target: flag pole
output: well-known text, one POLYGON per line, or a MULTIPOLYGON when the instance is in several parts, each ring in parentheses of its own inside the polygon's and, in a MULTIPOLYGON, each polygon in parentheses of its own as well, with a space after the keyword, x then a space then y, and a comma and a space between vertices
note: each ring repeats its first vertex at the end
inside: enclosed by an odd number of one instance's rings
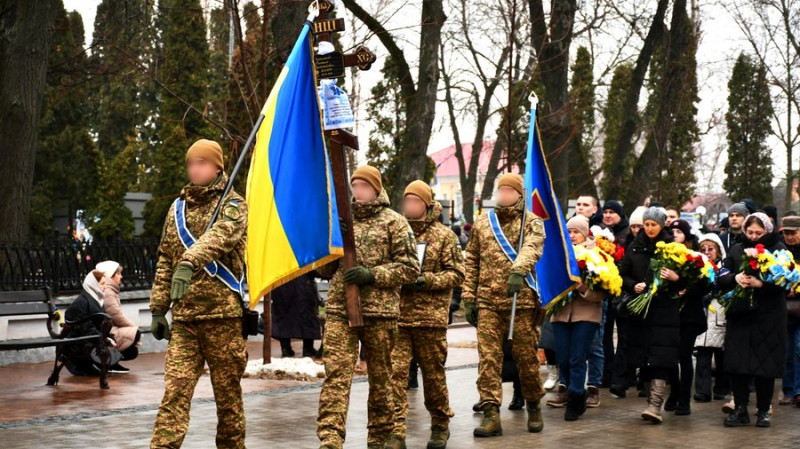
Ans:
MULTIPOLYGON (((225 199, 232 189, 235 178, 244 162, 252 146, 258 131, 265 117, 262 110, 245 144, 233 169, 229 175, 229 179, 224 191, 216 206, 212 215, 205 229, 206 232, 209 231, 217 219, 223 203, 225 199)), ((308 12, 309 14, 304 24, 310 24, 319 14, 319 8, 318 1, 314 1, 309 5, 308 12)))
POLYGON ((261 112, 245 144, 233 169, 229 175, 228 182, 221 197, 220 198, 208 223, 205 230, 206 232, 210 230, 218 217, 220 210, 225 199, 232 189, 235 178, 244 162, 249 152, 258 131, 265 117, 261 112))
MULTIPOLYGON (((520 257, 521 250, 523 245, 527 211, 527 189, 523 188, 523 208, 521 220, 521 226, 519 240, 517 250, 517 258, 520 257)), ((508 338, 509 341, 513 340, 514 325, 516 312, 518 293, 517 291, 513 296, 512 301, 511 314, 508 338)))

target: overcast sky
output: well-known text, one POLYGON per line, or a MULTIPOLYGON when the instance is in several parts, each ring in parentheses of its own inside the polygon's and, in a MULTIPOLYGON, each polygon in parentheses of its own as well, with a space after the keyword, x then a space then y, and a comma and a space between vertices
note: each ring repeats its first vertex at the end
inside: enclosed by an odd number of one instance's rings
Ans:
MULTIPOLYGON (((700 5, 700 26, 702 37, 698 52, 698 77, 700 85, 698 115, 701 129, 705 129, 714 114, 724 114, 727 103, 727 82, 730 75, 732 64, 739 52, 750 48, 732 17, 714 1, 700 5)), ((714 149, 724 144, 724 129, 719 128, 706 134, 700 144, 705 158, 699 166, 698 187, 699 192, 720 192, 724 174, 725 153, 718 161, 714 149), (703 170, 709 166, 715 167, 710 171, 703 170)), ((429 147, 429 152, 433 152, 453 144, 445 106, 440 103, 437 107, 437 117, 432 138, 429 147)), ((67 10, 78 10, 83 17, 86 34, 86 44, 90 44, 96 8, 100 0, 63 0, 67 10)), ((360 80, 362 95, 368 95, 370 89, 380 78, 379 72, 386 54, 385 50, 374 37, 368 44, 378 55, 378 60, 370 72, 363 72, 360 80)), ((406 12, 417 9, 406 5, 403 13, 392 16, 392 25, 386 28, 399 28, 413 23, 419 16, 406 12)), ((358 132, 363 148, 366 147, 370 126, 361 108, 358 132)), ((775 163, 772 170, 777 177, 782 177, 785 170, 785 152, 777 149, 774 154, 775 163)), ((474 131, 461 129, 462 140, 473 135, 474 131)), ((349 14, 340 6, 340 12, 345 11, 346 21, 350 23, 349 14)), ((348 88, 353 89, 352 85, 348 80, 348 88)), ((638 47, 631 50, 638 53, 638 47)), ((400 42, 401 46, 410 43, 400 42)))

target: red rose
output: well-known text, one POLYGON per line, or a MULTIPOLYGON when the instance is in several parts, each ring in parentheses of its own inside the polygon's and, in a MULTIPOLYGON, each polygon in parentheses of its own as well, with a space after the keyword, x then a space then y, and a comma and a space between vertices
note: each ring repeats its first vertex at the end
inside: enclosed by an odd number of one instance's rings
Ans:
POLYGON ((576 263, 578 263, 578 266, 581 271, 586 270, 587 266, 586 262, 584 260, 580 260, 576 263))
POLYGON ((758 253, 758 254, 762 254, 765 252, 765 248, 763 244, 758 244, 756 245, 756 249, 758 253))
POLYGON ((695 263, 697 267, 702 269, 703 268, 705 264, 703 260, 701 258, 697 258, 699 259, 696 259, 695 263))
POLYGON ((758 270, 758 263, 756 259, 752 259, 749 261, 749 265, 751 269, 755 271, 758 270))
POLYGON ((687 254, 686 257, 687 261, 691 262, 695 260, 694 259, 692 255, 691 254, 687 254))

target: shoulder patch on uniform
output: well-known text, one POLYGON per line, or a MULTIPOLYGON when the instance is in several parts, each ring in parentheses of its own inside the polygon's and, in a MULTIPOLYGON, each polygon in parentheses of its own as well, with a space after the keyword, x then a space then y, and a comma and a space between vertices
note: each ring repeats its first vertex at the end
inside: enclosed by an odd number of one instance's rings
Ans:
POLYGON ((229 201, 223 208, 222 214, 224 219, 231 221, 239 221, 242 216, 241 212, 239 208, 239 203, 236 201, 229 201))

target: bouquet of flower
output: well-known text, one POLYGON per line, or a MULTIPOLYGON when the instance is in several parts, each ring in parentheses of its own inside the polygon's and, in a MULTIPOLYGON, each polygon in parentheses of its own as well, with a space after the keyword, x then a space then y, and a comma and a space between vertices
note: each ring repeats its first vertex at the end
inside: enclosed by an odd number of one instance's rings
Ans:
POLYGON ((661 269, 666 268, 676 272, 686 283, 687 288, 702 282, 714 282, 716 275, 716 265, 703 254, 690 250, 683 244, 674 242, 669 243, 659 242, 656 245, 655 257, 650 260, 650 268, 653 273, 653 279, 645 291, 628 303, 628 308, 633 314, 646 316, 653 297, 666 283, 661 277, 661 269))
POLYGON ((596 245, 605 252, 613 257, 615 262, 619 262, 623 259, 625 251, 624 247, 615 243, 615 237, 609 229, 597 226, 593 226, 590 230, 591 235, 594 236, 596 245))
MULTIPOLYGON (((622 279, 612 256, 607 253, 598 247, 586 248, 582 245, 574 246, 575 255, 581 274, 582 282, 586 284, 590 290, 605 293, 612 296, 617 296, 621 293, 622 279)), ((547 317, 551 316, 562 309, 574 299, 574 290, 565 298, 551 305, 547 311, 547 317)))
MULTIPOLYGON (((758 279, 765 283, 773 284, 790 291, 800 292, 800 273, 797 269, 792 253, 783 249, 773 252, 766 250, 763 245, 759 244, 752 248, 746 248, 742 257, 741 272, 758 279)), ((737 284, 735 288, 722 297, 719 302, 726 312, 735 301, 747 300, 752 308, 754 290, 737 284)))

